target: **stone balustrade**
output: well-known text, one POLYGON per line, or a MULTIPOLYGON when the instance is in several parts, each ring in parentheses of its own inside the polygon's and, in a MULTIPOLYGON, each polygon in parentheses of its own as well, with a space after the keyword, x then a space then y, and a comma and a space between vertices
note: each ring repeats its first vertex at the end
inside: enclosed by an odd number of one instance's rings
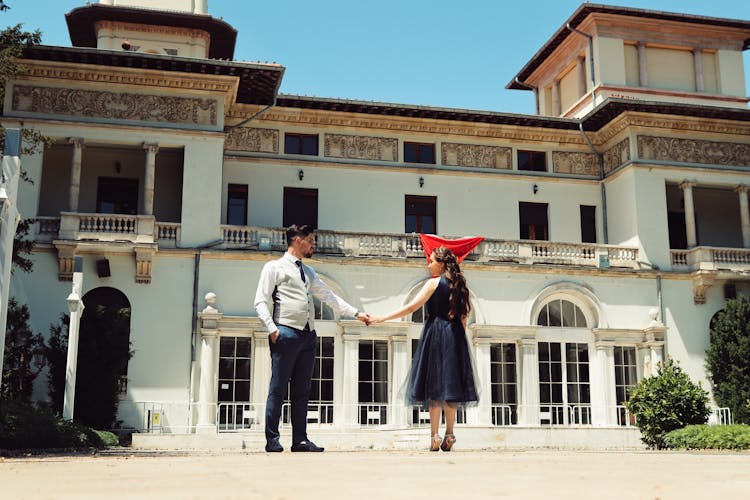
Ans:
POLYGON ((701 270, 712 271, 717 270, 746 271, 750 270, 750 249, 738 248, 725 248, 701 246, 686 250, 670 250, 671 261, 672 269, 680 271, 696 271, 701 270))
POLYGON ((108 242, 155 243, 155 217, 150 215, 97 214, 61 212, 59 226, 58 239, 75 241, 86 240, 92 240, 108 242))

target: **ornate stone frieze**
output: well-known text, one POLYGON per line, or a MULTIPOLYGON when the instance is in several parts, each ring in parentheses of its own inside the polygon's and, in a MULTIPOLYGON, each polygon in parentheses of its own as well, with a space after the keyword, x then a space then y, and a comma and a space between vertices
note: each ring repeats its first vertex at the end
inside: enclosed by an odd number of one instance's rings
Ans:
POLYGON ((324 141, 324 155, 327 157, 387 161, 397 161, 398 157, 398 140, 394 138, 343 135, 337 134, 325 134, 324 141))
POLYGON ((75 116, 108 119, 211 126, 217 125, 218 102, 214 99, 188 98, 87 90, 16 85, 13 90, 12 110, 50 115, 75 116))
POLYGON ((750 166, 750 144, 732 143, 701 140, 646 136, 638 136, 638 152, 639 158, 666 161, 671 161, 685 163, 696 163, 735 166, 750 166))
POLYGON ((209 43, 210 41, 210 35, 207 31, 196 29, 183 28, 166 26, 146 25, 122 22, 116 22, 103 20, 95 22, 95 27, 97 31, 103 29, 127 31, 133 32, 184 37, 197 38, 209 43))
POLYGON ((442 154, 442 163, 445 165, 468 167, 478 167, 498 169, 512 169, 512 149, 508 147, 489 146, 451 143, 443 143, 441 148, 442 154))
POLYGON ((279 131, 275 129, 253 128, 246 127, 244 128, 235 128, 230 131, 225 142, 225 150, 229 150, 271 153, 278 154, 279 150, 279 131))
POLYGON ((626 138, 609 149, 603 154, 604 168, 604 173, 607 174, 626 162, 630 160, 630 149, 629 138, 626 138))
POLYGON ((560 173, 584 175, 599 176, 599 168, 596 154, 591 153, 554 151, 552 153, 553 173, 560 173))

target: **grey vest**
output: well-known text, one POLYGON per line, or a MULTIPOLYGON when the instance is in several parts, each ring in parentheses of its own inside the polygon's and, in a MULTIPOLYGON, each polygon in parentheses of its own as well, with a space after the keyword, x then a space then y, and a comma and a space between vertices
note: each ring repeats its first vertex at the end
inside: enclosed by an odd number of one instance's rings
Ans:
POLYGON ((314 329, 314 306, 311 291, 311 280, 310 275, 306 273, 306 282, 302 281, 299 269, 296 264, 283 257, 277 262, 284 273, 284 278, 275 288, 272 295, 273 303, 273 317, 274 323, 302 330, 308 323, 310 330, 314 329))

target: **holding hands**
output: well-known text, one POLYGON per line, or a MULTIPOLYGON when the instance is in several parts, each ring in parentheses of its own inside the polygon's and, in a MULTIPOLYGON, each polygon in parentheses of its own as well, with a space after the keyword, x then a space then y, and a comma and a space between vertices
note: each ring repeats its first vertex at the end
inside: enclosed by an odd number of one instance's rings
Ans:
POLYGON ((356 319, 362 322, 366 325, 368 326, 373 322, 369 313, 363 313, 361 312, 357 314, 356 319))

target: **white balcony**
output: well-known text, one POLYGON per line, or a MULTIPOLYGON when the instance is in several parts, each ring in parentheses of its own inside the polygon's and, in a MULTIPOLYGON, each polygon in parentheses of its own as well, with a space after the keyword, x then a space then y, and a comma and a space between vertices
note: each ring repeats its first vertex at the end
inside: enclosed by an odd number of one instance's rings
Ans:
POLYGON ((736 272, 745 272, 750 271, 750 249, 738 248, 724 248, 716 247, 701 246, 686 250, 670 250, 671 263, 672 269, 679 271, 717 271, 726 270, 736 272))

